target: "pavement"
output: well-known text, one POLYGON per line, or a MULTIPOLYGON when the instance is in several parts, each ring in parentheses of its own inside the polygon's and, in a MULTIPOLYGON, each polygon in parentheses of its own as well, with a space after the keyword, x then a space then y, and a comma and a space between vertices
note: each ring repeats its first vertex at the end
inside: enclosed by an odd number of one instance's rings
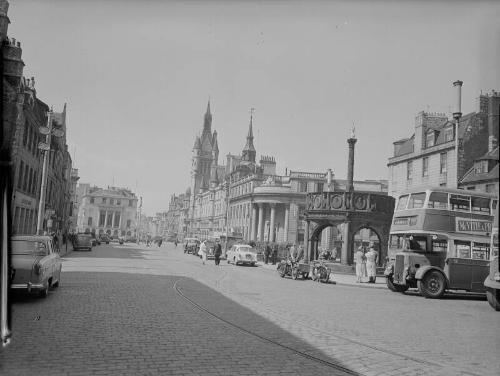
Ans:
MULTIPOLYGON (((333 273, 330 275, 330 279, 329 283, 340 285, 374 289, 387 289, 385 278, 378 276, 375 283, 368 283, 368 277, 363 278, 361 283, 356 283, 356 276, 352 274, 333 273)), ((276 271, 277 265, 267 264, 263 262, 258 262, 258 265, 263 268, 269 270, 276 271)))

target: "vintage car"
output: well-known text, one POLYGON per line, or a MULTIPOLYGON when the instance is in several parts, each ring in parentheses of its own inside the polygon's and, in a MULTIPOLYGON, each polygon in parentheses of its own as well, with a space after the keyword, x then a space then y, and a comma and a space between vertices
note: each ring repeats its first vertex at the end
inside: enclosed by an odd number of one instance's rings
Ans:
POLYGON ((185 253, 189 253, 195 255, 197 255, 198 249, 199 249, 200 241, 196 238, 185 238, 184 241, 184 251, 185 253))
POLYGON ((102 242, 108 244, 109 244, 111 240, 109 236, 106 234, 101 234, 99 238, 100 238, 100 242, 102 242))
POLYGON ((236 266, 241 264, 255 266, 257 262, 257 250, 249 245, 243 244, 236 244, 231 247, 227 252, 227 263, 234 263, 236 266))
POLYGON ((81 234, 77 234, 73 245, 73 249, 76 250, 85 249, 89 251, 93 250, 92 249, 92 236, 89 234, 79 233, 81 234))
POLYGON ((46 236, 13 236, 11 239, 12 250, 11 265, 11 281, 10 288, 16 290, 24 290, 28 292, 38 292, 40 296, 46 297, 50 287, 58 287, 60 282, 62 263, 59 255, 55 250, 53 243, 52 237, 46 236))

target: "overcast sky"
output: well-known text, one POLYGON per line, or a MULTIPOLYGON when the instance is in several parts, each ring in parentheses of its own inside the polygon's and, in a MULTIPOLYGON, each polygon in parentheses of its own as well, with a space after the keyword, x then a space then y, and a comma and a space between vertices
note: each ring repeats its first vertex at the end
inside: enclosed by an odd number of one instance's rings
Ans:
POLYGON ((391 155, 394 140, 412 135, 415 115, 421 110, 451 113, 453 101, 452 81, 464 80, 462 109, 464 113, 475 111, 477 98, 481 91, 500 90, 500 2, 490 1, 397 2, 283 1, 183 1, 9 1, 9 35, 22 42, 25 77, 35 76, 38 97, 59 112, 67 102, 67 136, 75 167, 79 169, 80 181, 104 187, 111 185, 127 187, 144 197, 144 212, 151 214, 168 208, 170 194, 183 192, 190 184, 191 154, 195 136, 201 132, 207 101, 210 96, 214 128, 219 132, 220 164, 227 153, 239 154, 244 146, 249 120, 249 109, 254 106, 254 142, 258 155, 273 155, 276 159, 279 174, 289 170, 319 172, 331 167, 336 177, 345 179, 347 167, 347 139, 354 121, 358 140, 356 148, 355 179, 388 179, 387 160, 391 155))

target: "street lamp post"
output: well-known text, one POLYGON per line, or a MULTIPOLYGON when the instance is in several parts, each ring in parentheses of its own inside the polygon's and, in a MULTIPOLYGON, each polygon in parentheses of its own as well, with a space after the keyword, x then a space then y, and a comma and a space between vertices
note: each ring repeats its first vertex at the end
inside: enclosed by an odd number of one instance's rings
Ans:
POLYGON ((43 232, 43 221, 45 214, 45 207, 48 169, 49 155, 51 143, 51 137, 61 137, 64 135, 64 131, 58 128, 53 127, 52 117, 53 113, 52 109, 47 112, 47 126, 39 128, 40 133, 46 136, 45 142, 39 142, 38 147, 44 153, 43 162, 40 197, 39 204, 37 223, 37 229, 36 233, 41 236, 43 232))
POLYGON ((229 214, 229 178, 226 182, 226 207, 225 230, 225 244, 224 255, 227 255, 228 235, 228 230, 229 222, 228 224, 229 214))

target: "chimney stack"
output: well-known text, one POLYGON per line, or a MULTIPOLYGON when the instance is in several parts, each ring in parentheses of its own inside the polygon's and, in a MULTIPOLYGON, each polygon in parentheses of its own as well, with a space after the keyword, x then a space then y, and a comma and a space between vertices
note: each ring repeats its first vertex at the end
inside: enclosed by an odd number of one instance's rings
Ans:
POLYGON ((454 110, 453 115, 454 119, 458 120, 462 115, 461 108, 461 91, 463 83, 463 81, 458 80, 452 83, 455 88, 456 96, 456 101, 454 110))

